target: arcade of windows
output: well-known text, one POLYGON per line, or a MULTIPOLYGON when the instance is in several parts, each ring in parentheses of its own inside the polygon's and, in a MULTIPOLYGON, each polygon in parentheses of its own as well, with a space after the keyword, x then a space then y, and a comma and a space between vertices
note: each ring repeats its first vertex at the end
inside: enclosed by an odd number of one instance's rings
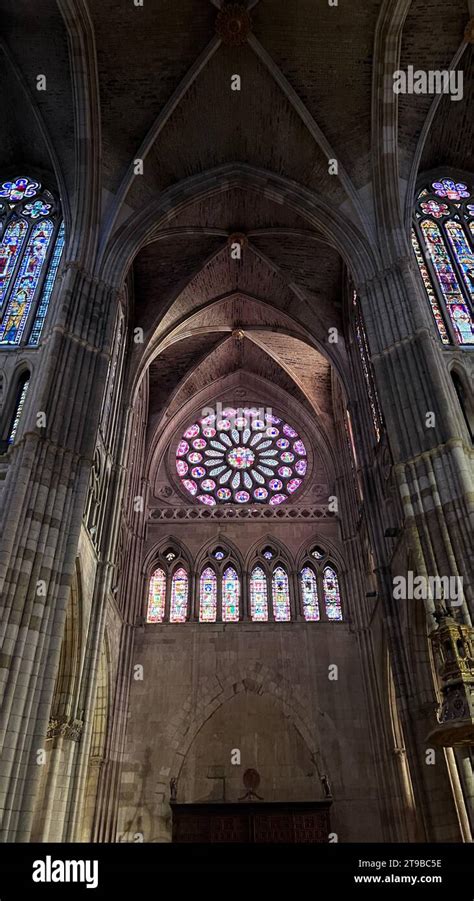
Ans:
POLYGON ((193 573, 183 555, 177 548, 169 547, 158 559, 149 581, 148 592, 147 623, 180 623, 191 621, 204 623, 249 621, 254 622, 288 622, 298 620, 310 622, 343 620, 341 593, 336 568, 324 550, 314 546, 305 556, 295 579, 291 574, 286 559, 277 548, 267 545, 253 559, 248 576, 243 579, 237 562, 225 547, 217 546, 207 555, 198 572, 193 573))

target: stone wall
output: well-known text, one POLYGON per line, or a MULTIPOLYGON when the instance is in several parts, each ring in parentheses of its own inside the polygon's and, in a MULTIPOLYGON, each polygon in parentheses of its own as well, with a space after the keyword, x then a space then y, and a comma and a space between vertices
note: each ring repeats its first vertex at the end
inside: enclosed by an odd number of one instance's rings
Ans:
POLYGON ((131 841, 136 833, 143 832, 145 841, 164 841, 170 837, 169 779, 178 778, 178 801, 237 800, 245 793, 241 778, 246 768, 256 768, 262 777, 258 792, 265 801, 317 799, 325 796, 320 776, 328 775, 334 798, 331 813, 331 827, 342 841, 377 841, 382 837, 381 812, 372 777, 373 761, 357 640, 348 623, 220 624, 147 625, 137 630, 133 664, 143 666, 143 680, 132 680, 117 840, 131 841), (231 764, 231 751, 241 751, 241 766, 231 764), (329 679, 329 666, 338 666, 338 679, 329 679))

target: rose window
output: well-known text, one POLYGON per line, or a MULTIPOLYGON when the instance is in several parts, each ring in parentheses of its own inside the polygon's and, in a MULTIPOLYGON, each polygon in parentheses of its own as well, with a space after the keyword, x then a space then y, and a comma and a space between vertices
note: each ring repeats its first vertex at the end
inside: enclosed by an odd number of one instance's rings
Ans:
POLYGON ((220 415, 212 414, 188 426, 176 450, 176 469, 184 489, 201 503, 210 506, 225 503, 247 504, 252 503, 278 505, 286 501, 300 488, 307 471, 307 453, 303 442, 294 428, 284 420, 268 412, 261 418, 263 412, 253 409, 237 410, 228 407, 220 415))

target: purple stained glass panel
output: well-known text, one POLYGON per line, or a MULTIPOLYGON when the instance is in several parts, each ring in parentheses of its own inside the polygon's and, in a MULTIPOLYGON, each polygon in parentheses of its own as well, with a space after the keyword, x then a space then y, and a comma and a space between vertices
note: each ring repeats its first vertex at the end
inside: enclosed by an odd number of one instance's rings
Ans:
POLYGON ((272 594, 274 619, 279 622, 288 621, 291 619, 288 576, 283 567, 279 566, 274 569, 272 580, 272 594))
POLYGON ((465 302, 457 276, 455 272, 440 229, 432 220, 423 220, 420 224, 428 254, 434 267, 440 288, 445 300, 447 310, 449 314, 457 342, 461 344, 474 344, 474 332, 469 309, 465 302))
POLYGON ((319 621, 320 617, 318 596, 317 581, 316 575, 312 568, 307 566, 302 569, 300 576, 300 580, 303 608, 303 614, 306 621, 319 621))
POLYGON ((170 617, 170 622, 178 623, 179 622, 185 622, 187 617, 189 581, 186 571, 183 567, 179 567, 173 575, 171 586, 170 617))
POLYGON ((232 567, 227 567, 223 574, 222 583, 222 618, 224 622, 235 622, 239 620, 240 612, 240 582, 236 570, 232 567))
POLYGON ((200 578, 200 589, 199 622, 215 622, 217 614, 217 579, 215 571, 211 567, 207 567, 203 571, 200 578))
POLYGON ((306 456, 306 448, 295 429, 286 422, 283 427, 287 436, 282 438, 280 429, 267 419, 252 419, 252 427, 249 426, 251 408, 239 412, 232 408, 225 408, 221 418, 214 416, 216 428, 209 425, 209 415, 187 426, 176 448, 176 469, 184 488, 200 502, 208 505, 231 503, 240 505, 252 503, 277 505, 287 499, 288 495, 298 490, 307 471, 306 460, 302 465, 301 456, 306 456), (270 493, 279 491, 279 496, 270 498, 270 493))
POLYGON ((342 607, 340 593, 339 584, 336 572, 331 566, 325 566, 323 573, 323 584, 324 600, 326 615, 329 620, 338 621, 342 621, 342 607))
POLYGON ((153 574, 150 580, 147 616, 147 623, 159 623, 163 622, 165 612, 166 590, 166 575, 162 568, 158 568, 153 574))

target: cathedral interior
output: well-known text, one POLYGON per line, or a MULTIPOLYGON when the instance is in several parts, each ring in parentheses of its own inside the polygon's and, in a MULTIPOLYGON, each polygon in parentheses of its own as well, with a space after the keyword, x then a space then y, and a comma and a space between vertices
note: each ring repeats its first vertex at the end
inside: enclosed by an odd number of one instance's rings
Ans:
POLYGON ((472 116, 474 17, 473 0, 250 0, 245 4, 198 0, 0 0, 2 115, 0 130, 0 334, 1 836, 5 842, 472 842, 474 831, 473 449, 474 141, 472 116), (393 91, 393 73, 446 72, 442 90, 393 91), (462 78, 462 96, 449 94, 449 76, 462 78))

